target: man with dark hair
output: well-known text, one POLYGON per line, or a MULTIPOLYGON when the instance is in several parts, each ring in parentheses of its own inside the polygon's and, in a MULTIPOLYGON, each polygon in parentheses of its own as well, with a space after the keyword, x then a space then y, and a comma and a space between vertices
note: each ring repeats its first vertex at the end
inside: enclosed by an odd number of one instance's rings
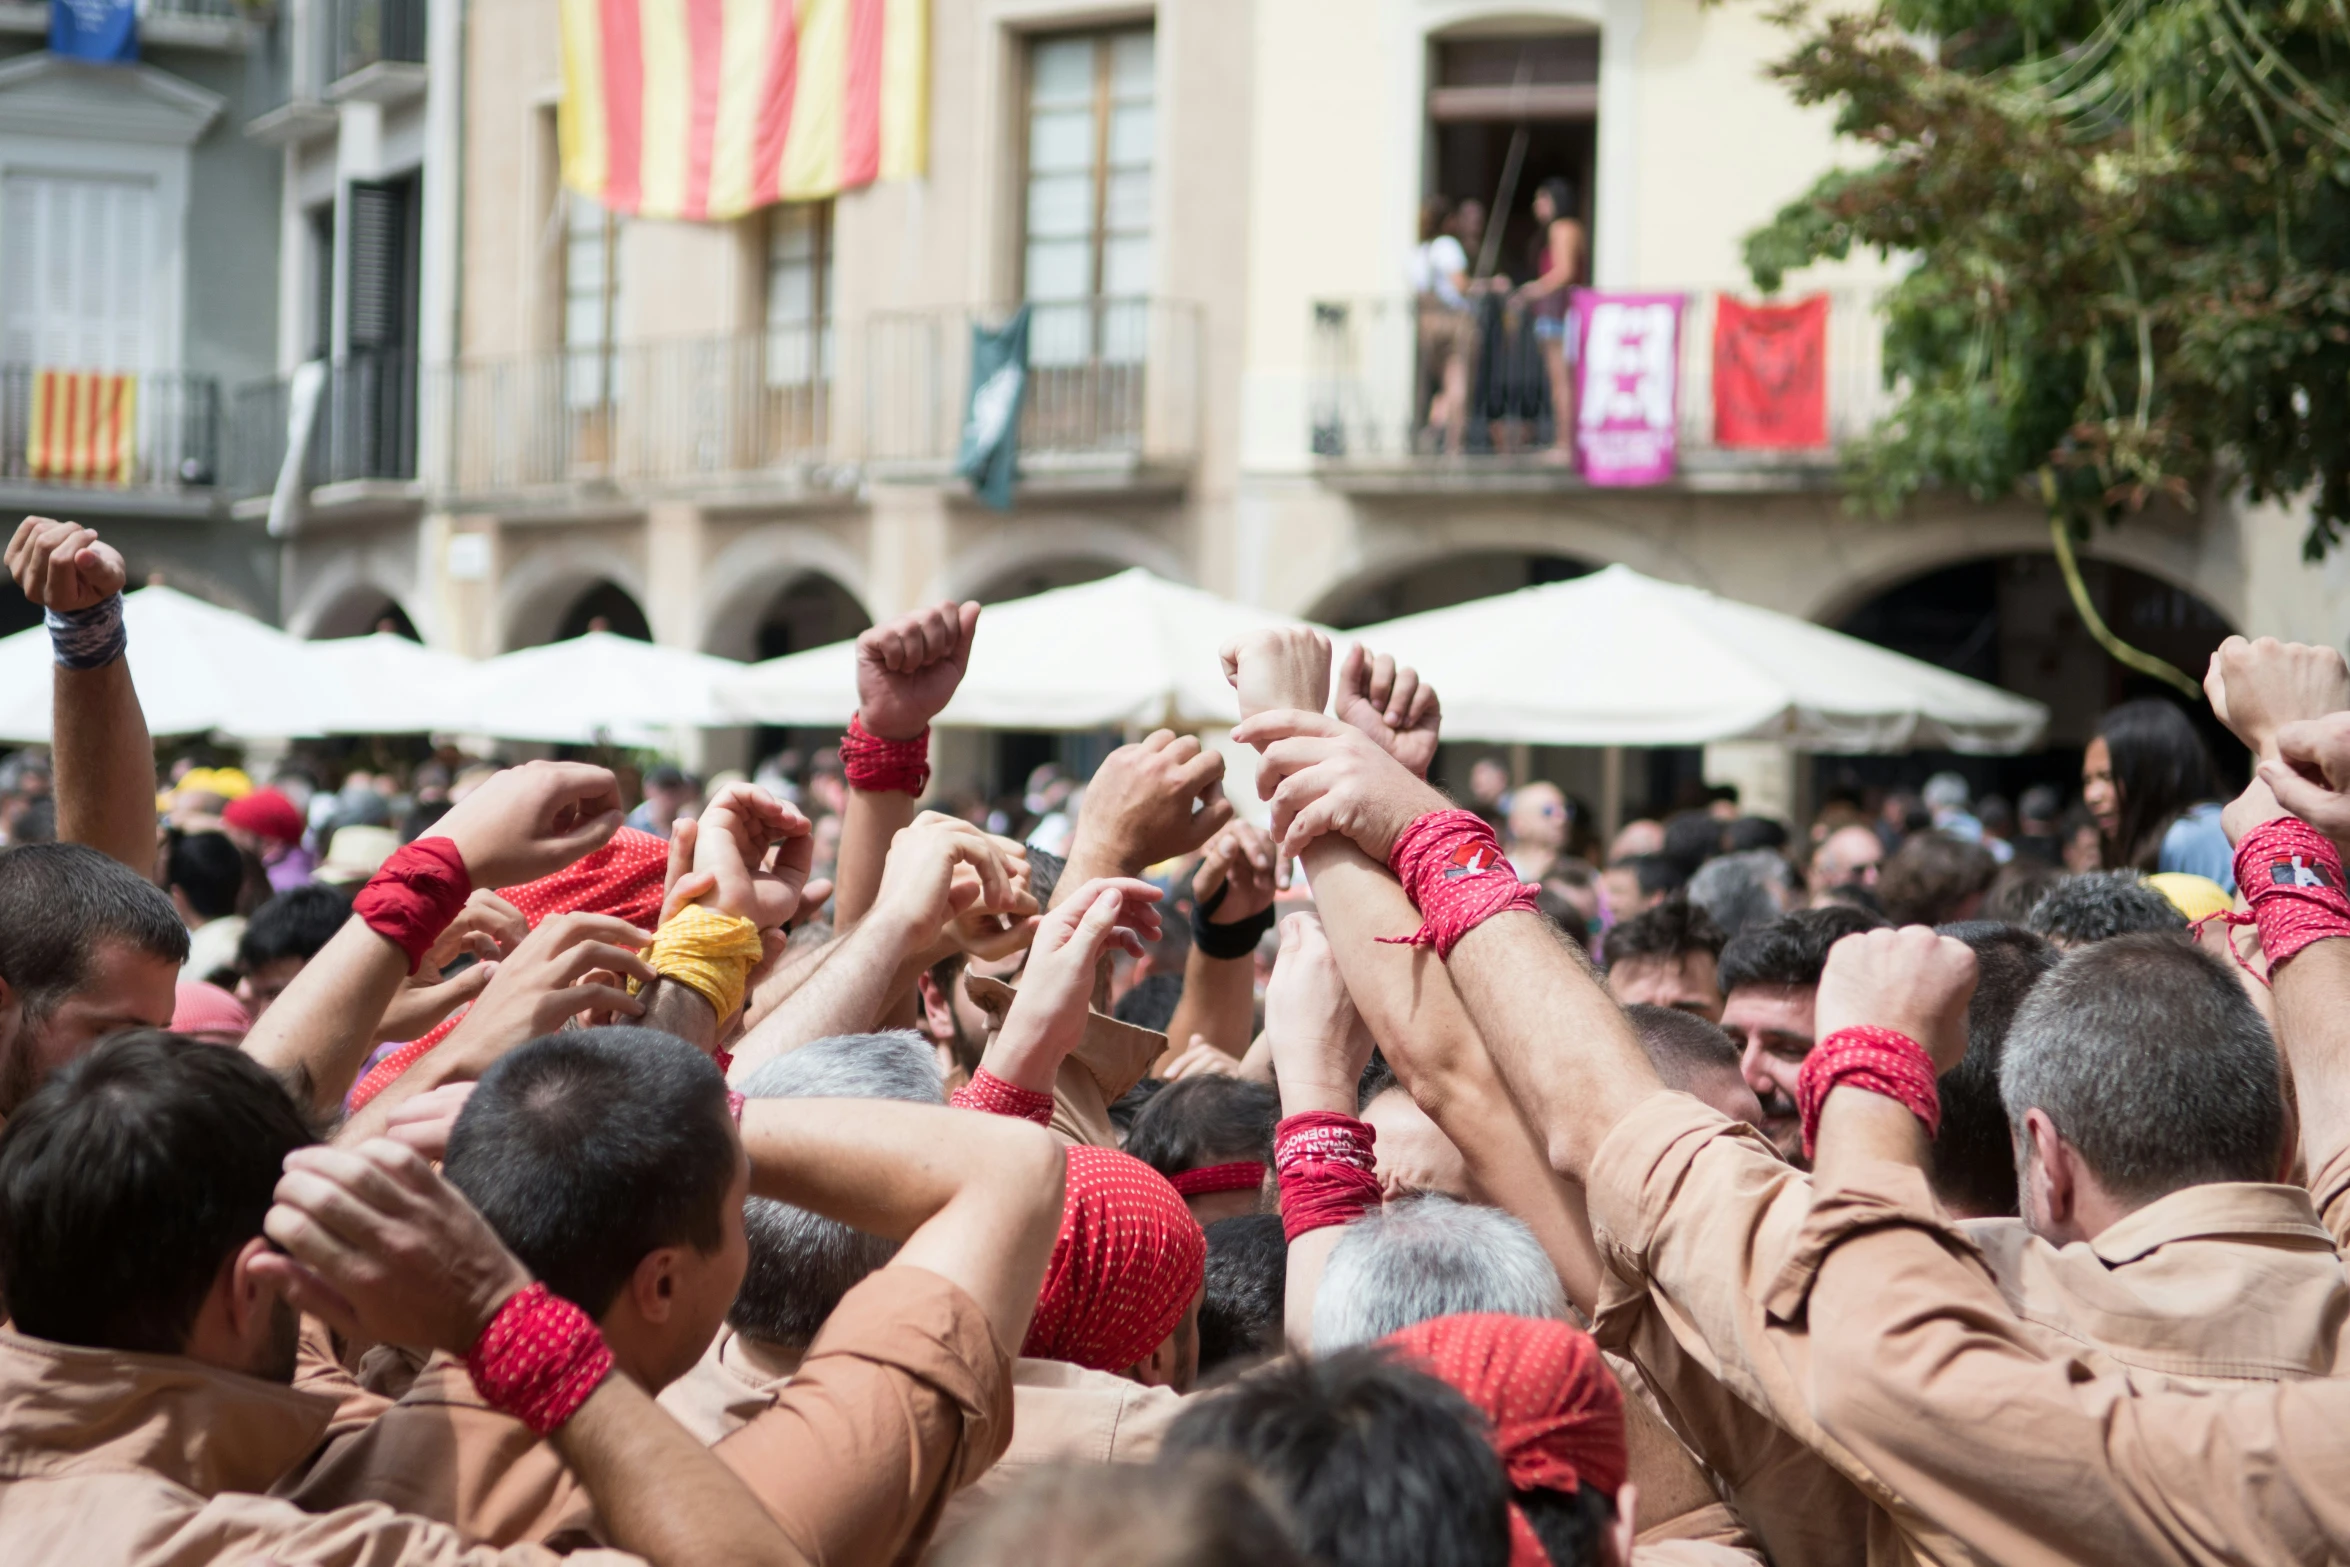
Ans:
MULTIPOLYGON (((175 909, 191 934, 190 952, 182 977, 234 988, 238 946, 247 922, 237 911, 247 884, 247 859, 223 833, 173 833, 164 856, 163 883, 175 909)), ((266 887, 257 865, 253 869, 252 882, 266 887)))
MULTIPOLYGON (((807 1560, 885 1561, 920 1553, 946 1496, 993 1462, 1010 1433, 1008 1366, 999 1347, 1025 1334, 1060 1213, 1061 1151, 1041 1128, 924 1105, 865 1101, 851 1117, 826 1101, 765 1099, 744 1104, 738 1139, 722 1074, 705 1054, 666 1034, 625 1026, 546 1035, 505 1056, 482 1077, 448 1135, 448 1177, 519 1250, 540 1258, 548 1287, 597 1317, 619 1367, 654 1393, 695 1367, 735 1298, 748 1264, 742 1205, 747 1191, 820 1209, 902 1244, 894 1260, 856 1286, 771 1402, 715 1446, 807 1560)), ((389 1412, 331 1449, 295 1495, 306 1507, 394 1499, 491 1543, 570 1543, 595 1536, 595 1505, 561 1456, 477 1396, 462 1363, 436 1356, 389 1412)))
POLYGON ((238 946, 238 966, 243 971, 235 989, 257 1021, 307 964, 326 947, 350 916, 352 899, 344 890, 319 883, 292 888, 267 899, 249 918, 238 946))
POLYGON ((1975 919, 1998 870, 1997 860, 1978 842, 1968 842, 1946 831, 1932 830, 1912 834, 1882 865, 1874 891, 1894 924, 1939 924, 1975 919))
POLYGON ((1270 1086, 1217 1075, 1180 1079, 1156 1095, 1136 1117, 1125 1143, 1125 1151, 1167 1176, 1201 1225, 1258 1211, 1272 1159, 1274 1127, 1279 1118, 1279 1098, 1270 1086))
POLYGON ((1720 1021, 1723 1000, 1717 963, 1728 937, 1711 916, 1682 893, 1676 893, 1644 913, 1611 927, 1602 944, 1609 993, 1626 1006, 1643 1003, 1688 1011, 1710 1023, 1720 1021))
POLYGON ((2025 924, 2063 952, 2133 933, 2152 932, 2184 936, 2188 922, 2175 905, 2134 870, 2083 873, 2063 878, 2045 892, 2027 914, 2025 924))
MULTIPOLYGON (((310 1362, 305 1392, 288 1386, 301 1359, 293 1303, 331 1311, 346 1333, 479 1354, 488 1324, 505 1319, 530 1277, 467 1205, 412 1150, 381 1140, 352 1151, 317 1149, 286 1089, 247 1055, 156 1031, 121 1034, 53 1074, 0 1133, 0 1277, 7 1278, 13 1330, 0 1333, 0 1407, 23 1414, 0 1424, 0 1560, 175 1567, 197 1560, 265 1560, 293 1567, 549 1567, 560 1558, 538 1547, 477 1548, 443 1524, 379 1505, 316 1513, 269 1493, 297 1473, 336 1416, 362 1417, 372 1401, 330 1362, 310 1362)), ((790 1548, 754 1500, 624 1377, 605 1376, 565 1409, 549 1440, 596 1483, 595 1505, 608 1537, 666 1567, 732 1557, 772 1559, 790 1548)))
POLYGON ((167 896, 150 882, 94 849, 75 844, 36 844, 0 851, 0 1119, 11 1115, 49 1073, 84 1052, 106 1035, 129 1027, 168 1027, 174 1008, 178 972, 189 951, 189 935, 167 896))
POLYGON ((1627 921, 1652 908, 1686 884, 1690 873, 1675 859, 1663 853, 1633 855, 1612 861, 1599 877, 1610 913, 1617 922, 1627 921))
POLYGON ((1933 1149, 1932 1182, 1936 1195, 1954 1216, 1965 1218, 2011 1217, 2017 1212, 2015 1147, 1999 1088, 2006 1037, 2017 1011, 2040 978, 2058 964, 2060 954, 2041 937, 2015 926, 1985 920, 1943 926, 1940 933, 1963 941, 1976 954, 1978 981, 1968 1009, 1968 1045, 1964 1058, 1937 1081, 1943 1119, 1933 1149))
POLYGON ((1742 934, 1721 950, 1720 977, 1725 999, 1719 1022, 1741 1053, 1741 1071, 1762 1108, 1761 1128, 1785 1157, 1800 1164, 1803 1150, 1795 1097, 1802 1064, 1814 1044, 1814 996, 1829 950, 1843 937, 1887 924, 1882 918, 1846 904, 1798 911, 1742 934))
POLYGON ((1229 1364, 1245 1364, 1282 1352, 1288 1248, 1282 1219, 1278 1213, 1250 1213, 1206 1225, 1207 1253, 1204 1296, 1200 1316, 1200 1373, 1203 1378, 1229 1364))
POLYGON ((1509 1490, 1499 1462, 1484 1436, 1485 1419, 1453 1388, 1405 1364, 1385 1347, 1367 1345, 1319 1358, 1286 1358, 1252 1372, 1225 1389, 1197 1400, 1168 1430, 1160 1462, 1173 1465, 1199 1454, 1227 1454, 1269 1484, 1285 1504, 1295 1541, 1317 1560, 1357 1567, 1492 1567, 1510 1558, 1509 1490))
POLYGON ((1623 1009, 1652 1065, 1665 1086, 1689 1094, 1733 1119, 1760 1126, 1761 1108, 1757 1097, 1742 1075, 1739 1050, 1720 1028, 1691 1012, 1635 1003, 1623 1009))

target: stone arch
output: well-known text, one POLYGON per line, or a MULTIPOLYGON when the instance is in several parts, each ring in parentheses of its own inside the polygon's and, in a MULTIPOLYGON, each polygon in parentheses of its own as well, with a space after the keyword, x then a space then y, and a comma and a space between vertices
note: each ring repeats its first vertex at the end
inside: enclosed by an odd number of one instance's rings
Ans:
POLYGON ((817 529, 788 525, 759 528, 721 550, 703 575, 704 588, 700 611, 702 651, 739 660, 760 657, 763 628, 771 624, 780 603, 797 596, 808 601, 799 619, 812 628, 823 620, 846 628, 840 635, 853 635, 873 622, 862 559, 834 537, 817 529), (829 603, 818 613, 817 595, 829 603))
POLYGON ((651 602, 647 585, 636 563, 616 549, 588 543, 570 543, 528 555, 503 577, 499 585, 496 622, 500 630, 500 652, 541 644, 554 638, 565 617, 584 595, 602 583, 609 583, 641 607, 651 602))
POLYGON ((298 637, 319 640, 364 635, 377 629, 386 618, 395 622, 394 629, 421 641, 417 620, 397 593, 355 570, 342 571, 317 585, 288 617, 287 630, 298 637))
POLYGON ((990 600, 1089 580, 1138 565, 1176 582, 1193 583, 1195 574, 1178 551, 1160 539, 1130 527, 1078 519, 1049 519, 1013 523, 974 547, 959 553, 942 572, 923 601, 945 598, 990 600))

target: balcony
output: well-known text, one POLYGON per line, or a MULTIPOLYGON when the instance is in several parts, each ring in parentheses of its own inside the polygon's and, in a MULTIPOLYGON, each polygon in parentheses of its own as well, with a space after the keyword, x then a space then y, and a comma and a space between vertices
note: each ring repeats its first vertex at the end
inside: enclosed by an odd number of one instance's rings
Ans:
POLYGON ((562 350, 504 360, 467 362, 438 373, 435 417, 446 420, 449 454, 446 488, 462 497, 524 497, 574 491, 704 490, 731 485, 828 489, 835 483, 830 328, 820 326, 769 330, 602 349, 562 350))
MULTIPOLYGON (((141 47, 202 49, 233 53, 247 48, 248 34, 245 9, 235 0, 146 0, 140 8, 138 28, 141 47)), ((47 36, 49 22, 48 0, 0 0, 0 34, 47 36)))
POLYGON ((172 372, 122 373, 56 371, 24 364, 0 364, 0 483, 14 491, 59 488, 82 492, 84 509, 106 510, 102 496, 119 494, 133 511, 176 496, 189 504, 170 510, 210 511, 218 471, 221 391, 215 378, 172 372))
POLYGON ((324 14, 325 94, 328 99, 391 103, 422 95, 425 79, 427 0, 312 0, 324 14))
MULTIPOLYGON (((1341 489, 1545 489, 1574 487, 1583 481, 1547 453, 1555 432, 1548 379, 1530 321, 1491 302, 1480 313, 1468 418, 1459 452, 1445 452, 1443 434, 1426 423, 1430 396, 1438 387, 1440 349, 1423 350, 1417 300, 1399 297, 1315 301, 1310 332, 1308 386, 1310 450, 1317 473, 1341 489)), ((1717 302, 1739 291, 1695 287, 1684 292, 1676 379, 1677 485, 1685 489, 1738 491, 1824 486, 1833 482, 1837 446, 1867 431, 1894 401, 1885 386, 1875 289, 1830 289, 1824 363, 1827 445, 1803 450, 1730 449, 1715 440, 1713 386, 1717 302)))
MULTIPOLYGON (((305 490, 354 485, 354 496, 380 495, 386 487, 405 498, 416 476, 416 380, 412 358, 400 352, 361 353, 327 366, 314 404, 310 408, 302 478, 305 490)), ((297 406, 295 376, 282 376, 247 384, 235 392, 229 487, 232 499, 249 502, 272 495, 282 471, 297 406)))
MULTIPOLYGON (((1200 312, 1195 304, 1167 299, 1135 298, 1033 303, 1028 382, 1019 435, 1022 480, 1079 487, 1092 483, 1179 482, 1198 455, 1200 432, 1200 312)), ((876 477, 937 478, 949 472, 960 438, 968 404, 972 328, 1001 326, 1009 310, 950 307, 877 315, 868 322, 864 454, 876 477)))

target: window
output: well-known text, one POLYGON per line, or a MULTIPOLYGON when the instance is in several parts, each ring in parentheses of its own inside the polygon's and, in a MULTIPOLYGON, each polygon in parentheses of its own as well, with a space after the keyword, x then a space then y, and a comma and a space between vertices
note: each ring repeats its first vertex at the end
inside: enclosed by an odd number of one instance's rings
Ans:
POLYGON ((1139 358, 1144 333, 1143 301, 1155 283, 1151 219, 1155 133, 1155 38, 1148 28, 1041 38, 1030 47, 1023 293, 1038 305, 1031 326, 1031 358, 1041 364, 1077 361, 1099 348, 1103 356, 1139 358))
POLYGON ((616 324, 621 287, 620 262, 620 223, 597 202, 576 192, 566 192, 559 198, 564 204, 562 345, 565 352, 565 402, 572 409, 594 408, 616 400, 618 393, 615 356, 616 324))
POLYGON ((147 179, 10 172, 0 187, 0 229, 5 235, 5 252, 0 254, 0 287, 5 301, 0 358, 42 368, 131 372, 156 367, 155 277, 161 262, 157 247, 155 184, 147 179))
POLYGON ((765 378, 770 387, 828 380, 832 363, 833 293, 832 203, 828 201, 780 205, 768 209, 765 284, 765 378))

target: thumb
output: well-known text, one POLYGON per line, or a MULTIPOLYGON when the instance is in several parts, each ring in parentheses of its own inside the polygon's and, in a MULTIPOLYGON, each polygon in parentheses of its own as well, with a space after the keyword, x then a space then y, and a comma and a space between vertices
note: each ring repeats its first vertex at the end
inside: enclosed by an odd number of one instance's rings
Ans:
POLYGON ((2258 773, 2284 809, 2313 826, 2324 827, 2319 818, 2341 814, 2340 797, 2279 762, 2265 761, 2258 766, 2258 773))

